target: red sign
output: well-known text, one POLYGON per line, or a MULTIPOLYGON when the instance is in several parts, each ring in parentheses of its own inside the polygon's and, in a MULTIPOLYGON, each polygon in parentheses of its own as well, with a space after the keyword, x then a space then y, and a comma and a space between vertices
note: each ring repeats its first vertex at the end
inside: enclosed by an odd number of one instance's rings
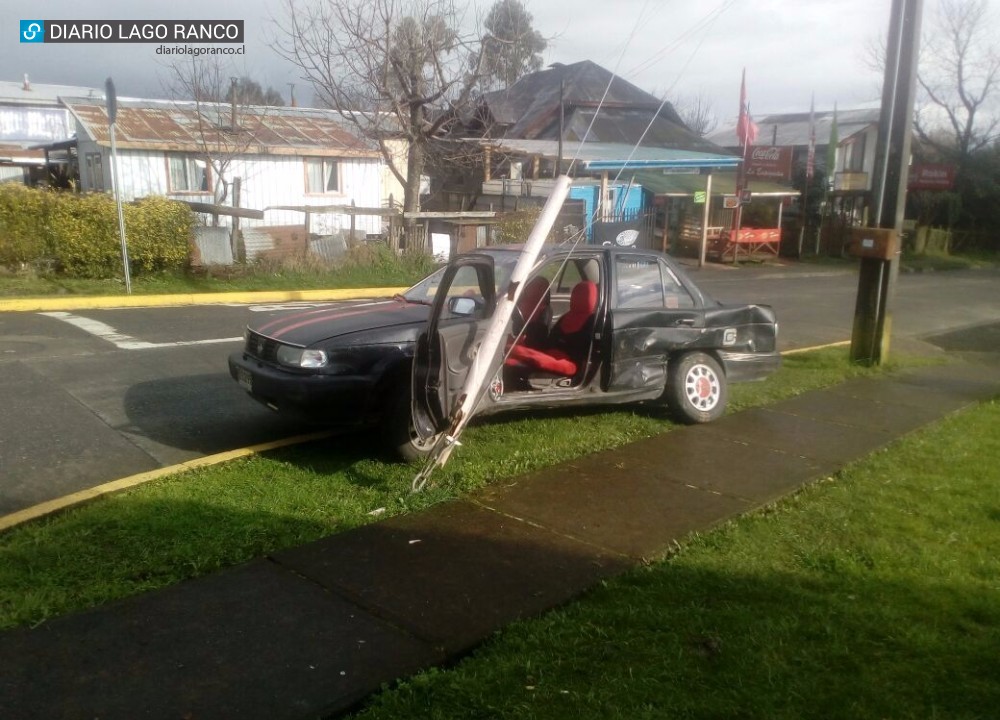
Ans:
POLYGON ((945 191, 953 189, 956 173, 955 165, 935 164, 913 164, 909 170, 907 186, 908 190, 930 190, 945 191))
POLYGON ((750 178, 775 182, 787 182, 791 180, 792 157, 792 147, 756 146, 751 149, 748 159, 746 171, 746 176, 750 178))

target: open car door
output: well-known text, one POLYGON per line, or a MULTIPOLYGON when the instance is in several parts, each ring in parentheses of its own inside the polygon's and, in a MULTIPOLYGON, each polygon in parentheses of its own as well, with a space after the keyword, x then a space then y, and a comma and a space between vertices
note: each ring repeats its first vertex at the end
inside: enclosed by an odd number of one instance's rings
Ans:
POLYGON ((455 409, 461 404, 463 387, 475 363, 485 361, 500 367, 502 357, 478 358, 478 352, 496 306, 496 293, 493 257, 473 254, 460 257, 447 267, 437 291, 426 331, 417 340, 412 373, 412 414, 415 431, 422 439, 428 439, 447 429, 455 409))

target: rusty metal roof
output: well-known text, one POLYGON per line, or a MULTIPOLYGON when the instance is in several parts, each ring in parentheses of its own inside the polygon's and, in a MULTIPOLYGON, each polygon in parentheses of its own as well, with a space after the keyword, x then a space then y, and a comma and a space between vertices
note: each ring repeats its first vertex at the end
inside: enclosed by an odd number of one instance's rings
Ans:
MULTIPOLYGON (((377 157, 379 153, 374 145, 359 138, 347 130, 339 116, 332 110, 254 106, 242 106, 237 109, 238 132, 231 128, 231 108, 230 104, 137 100, 119 101, 116 122, 116 143, 119 148, 189 152, 204 152, 221 148, 242 154, 311 155, 338 157, 377 157)), ((110 144, 108 117, 103 100, 62 98, 63 102, 77 120, 88 137, 104 147, 110 144)))

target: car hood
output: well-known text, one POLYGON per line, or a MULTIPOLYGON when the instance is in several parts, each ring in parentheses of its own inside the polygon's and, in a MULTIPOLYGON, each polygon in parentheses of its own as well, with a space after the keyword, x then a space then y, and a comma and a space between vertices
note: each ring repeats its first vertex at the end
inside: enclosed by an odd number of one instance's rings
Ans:
POLYGON ((248 326, 251 331, 284 343, 298 346, 307 347, 322 341, 354 333, 411 325, 426 324, 431 308, 423 304, 410 303, 401 298, 385 300, 346 303, 320 308, 311 309, 270 318, 248 326))

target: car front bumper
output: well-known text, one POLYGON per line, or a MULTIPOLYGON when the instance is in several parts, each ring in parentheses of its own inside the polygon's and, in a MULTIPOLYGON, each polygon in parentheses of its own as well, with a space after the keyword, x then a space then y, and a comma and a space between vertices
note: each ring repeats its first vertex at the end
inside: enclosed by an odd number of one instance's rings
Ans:
POLYGON ((319 423, 337 425, 362 425, 371 421, 375 410, 375 379, 367 376, 290 372, 259 361, 241 351, 231 353, 228 360, 230 375, 256 400, 277 411, 291 413, 319 423))

